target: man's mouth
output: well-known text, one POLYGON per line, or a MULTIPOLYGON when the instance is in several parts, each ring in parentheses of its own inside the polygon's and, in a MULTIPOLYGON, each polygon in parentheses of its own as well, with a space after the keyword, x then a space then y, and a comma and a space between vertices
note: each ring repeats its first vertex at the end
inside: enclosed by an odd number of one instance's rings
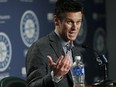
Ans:
POLYGON ((75 35, 75 32, 69 32, 70 35, 75 35))

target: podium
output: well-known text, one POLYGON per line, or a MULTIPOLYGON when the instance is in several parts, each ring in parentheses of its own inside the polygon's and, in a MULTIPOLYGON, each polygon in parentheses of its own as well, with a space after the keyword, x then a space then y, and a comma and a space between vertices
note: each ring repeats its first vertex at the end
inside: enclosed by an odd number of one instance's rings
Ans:
POLYGON ((86 85, 86 87, 116 87, 116 80, 106 80, 108 81, 104 81, 103 83, 96 83, 92 85, 86 85))

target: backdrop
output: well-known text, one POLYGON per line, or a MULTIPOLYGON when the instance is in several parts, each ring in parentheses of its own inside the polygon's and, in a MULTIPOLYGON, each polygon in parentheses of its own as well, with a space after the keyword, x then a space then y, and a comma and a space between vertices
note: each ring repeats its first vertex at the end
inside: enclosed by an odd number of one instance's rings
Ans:
MULTIPOLYGON (((25 62, 25 56, 29 48, 33 42, 45 35, 54 30, 53 17, 53 13, 54 7, 56 0, 0 0, 0 79, 1 79, 8 76, 17 76, 26 79, 25 62)), ((85 68, 86 74, 86 79, 87 83, 91 83, 104 79, 104 68, 103 63, 101 60, 97 59, 96 54, 94 50, 95 50, 100 54, 103 53, 107 57, 106 43, 106 39, 105 10, 105 0, 77 0, 84 5, 84 16, 82 25, 81 30, 76 41, 76 45, 80 46, 82 44, 87 44, 89 48, 86 49, 79 47, 78 48, 82 53, 84 57, 85 68), (88 49, 90 48, 93 49, 93 50, 88 49)))

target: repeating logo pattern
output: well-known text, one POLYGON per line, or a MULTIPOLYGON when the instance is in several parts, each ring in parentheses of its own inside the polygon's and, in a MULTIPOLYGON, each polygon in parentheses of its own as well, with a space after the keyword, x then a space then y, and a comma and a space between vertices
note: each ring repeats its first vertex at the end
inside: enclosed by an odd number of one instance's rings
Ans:
POLYGON ((5 71, 8 67, 11 61, 12 51, 11 43, 8 37, 5 33, 1 32, 0 33, 0 72, 5 71))
POLYGON ((100 53, 104 53, 104 51, 106 51, 105 47, 106 49, 105 45, 106 47, 105 42, 106 44, 105 35, 106 37, 105 32, 102 28, 98 28, 95 33, 94 36, 93 41, 93 45, 94 49, 100 53))
POLYGON ((30 47, 32 43, 36 41, 38 39, 39 35, 39 23, 36 15, 33 11, 29 10, 27 11, 23 14, 23 15, 21 19, 20 28, 21 36, 24 43, 27 47, 30 47))

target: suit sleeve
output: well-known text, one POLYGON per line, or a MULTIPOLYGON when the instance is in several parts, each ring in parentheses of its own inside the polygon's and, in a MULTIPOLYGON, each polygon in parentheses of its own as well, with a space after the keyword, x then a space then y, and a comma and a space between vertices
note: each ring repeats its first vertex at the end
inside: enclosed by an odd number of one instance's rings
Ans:
POLYGON ((51 73, 50 75, 51 70, 48 64, 47 57, 46 55, 46 57, 40 52, 39 47, 38 45, 37 47, 37 43, 34 43, 28 51, 26 58, 26 64, 27 78, 28 87, 55 87, 54 82, 52 80, 51 73))

